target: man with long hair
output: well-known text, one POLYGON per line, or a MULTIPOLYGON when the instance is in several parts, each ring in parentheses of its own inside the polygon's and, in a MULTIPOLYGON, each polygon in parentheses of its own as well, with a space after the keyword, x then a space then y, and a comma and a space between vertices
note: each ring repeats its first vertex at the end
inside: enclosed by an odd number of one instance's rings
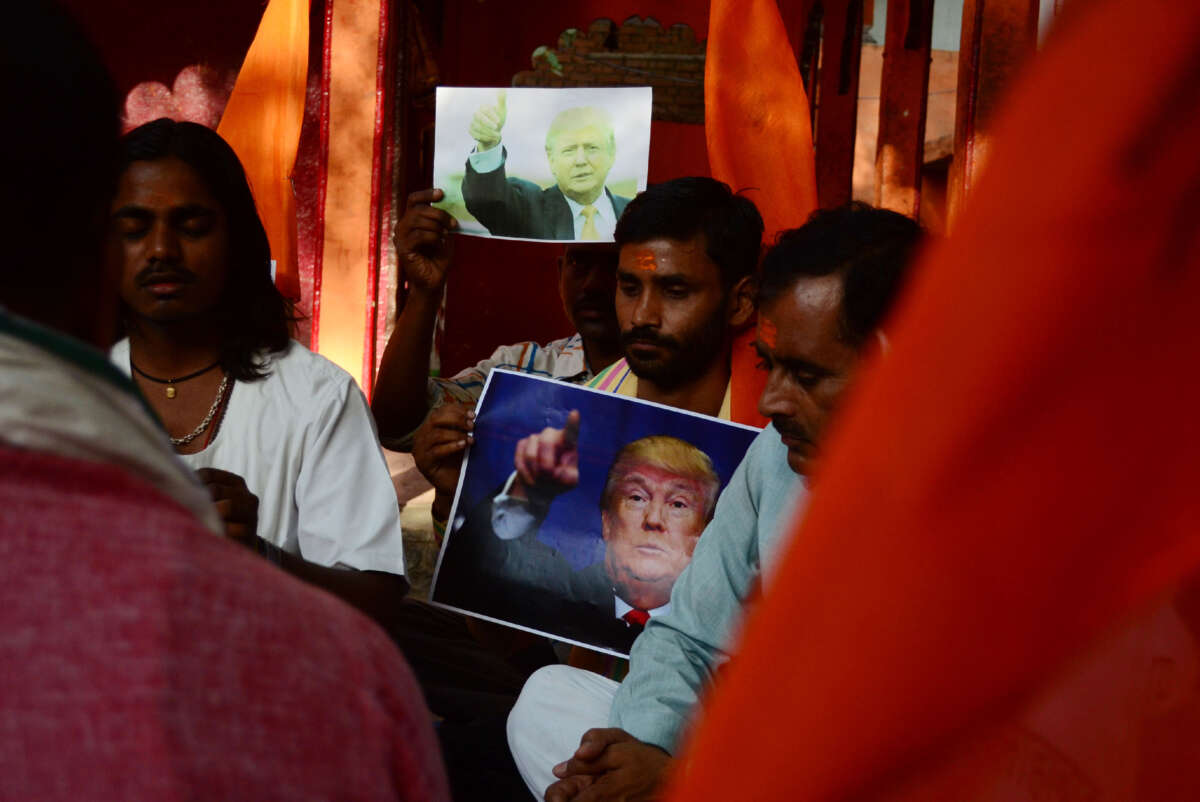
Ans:
POLYGON ((119 276, 123 316, 128 336, 111 349, 112 361, 131 375, 170 434, 175 450, 201 475, 224 517, 226 532, 298 576, 334 592, 378 618, 385 616, 407 590, 397 501, 364 398, 348 373, 290 339, 293 309, 271 281, 269 244, 241 166, 231 148, 215 132, 197 124, 160 119, 131 131, 122 141, 121 172, 111 209, 108 260, 119 276))

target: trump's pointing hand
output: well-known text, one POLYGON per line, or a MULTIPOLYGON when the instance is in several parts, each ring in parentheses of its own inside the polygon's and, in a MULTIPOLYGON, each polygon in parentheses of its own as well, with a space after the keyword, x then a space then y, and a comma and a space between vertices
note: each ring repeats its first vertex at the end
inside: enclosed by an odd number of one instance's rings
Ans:
POLYGON ((506 119, 506 90, 500 90, 496 104, 481 106, 474 115, 469 127, 469 133, 475 140, 477 144, 477 151, 481 152, 491 149, 500 143, 502 129, 506 119))
POLYGON ((553 496, 575 487, 579 480, 578 453, 577 442, 580 423, 580 413, 573 409, 568 415, 564 428, 558 429, 548 427, 519 441, 514 452, 514 464, 517 474, 517 479, 510 492, 518 497, 527 495, 530 491, 543 496, 553 496))

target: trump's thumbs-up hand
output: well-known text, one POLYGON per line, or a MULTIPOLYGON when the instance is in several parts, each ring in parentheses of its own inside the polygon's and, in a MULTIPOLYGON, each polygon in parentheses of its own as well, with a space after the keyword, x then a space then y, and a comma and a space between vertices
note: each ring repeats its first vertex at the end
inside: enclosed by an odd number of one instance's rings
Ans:
POLYGON ((500 143, 502 129, 506 119, 506 90, 500 90, 496 105, 482 105, 473 116, 469 129, 470 135, 476 140, 478 153, 491 149, 500 143))

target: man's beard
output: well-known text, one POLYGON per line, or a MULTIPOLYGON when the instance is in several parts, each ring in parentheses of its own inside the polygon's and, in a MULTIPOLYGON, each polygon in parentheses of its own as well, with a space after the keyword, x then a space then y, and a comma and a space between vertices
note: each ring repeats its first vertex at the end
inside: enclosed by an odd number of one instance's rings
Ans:
POLYGON ((712 362, 723 355, 726 333, 724 309, 723 305, 712 317, 680 339, 662 334, 652 327, 636 327, 621 334, 622 349, 630 367, 639 380, 645 380, 666 391, 673 390, 695 379, 709 368, 712 362), (665 352, 663 356, 647 359, 639 358, 631 353, 630 346, 639 342, 655 345, 665 352))

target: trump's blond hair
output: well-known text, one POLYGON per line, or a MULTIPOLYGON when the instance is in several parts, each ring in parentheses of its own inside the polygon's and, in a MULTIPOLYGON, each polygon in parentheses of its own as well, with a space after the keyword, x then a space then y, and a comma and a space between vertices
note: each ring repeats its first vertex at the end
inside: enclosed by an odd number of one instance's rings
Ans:
POLYGON ((547 131, 545 145, 547 155, 551 154, 555 137, 561 132, 580 129, 593 124, 605 132, 607 146, 610 153, 615 153, 615 136, 613 123, 611 115, 601 107, 584 106, 568 108, 558 113, 553 119, 547 131))
POLYGON ((641 466, 651 466, 681 477, 700 483, 705 492, 705 522, 711 519, 720 489, 720 480, 711 460, 705 452, 690 443, 676 437, 664 435, 653 435, 630 442, 619 450, 610 468, 602 494, 600 504, 602 510, 609 510, 618 484, 634 469, 641 466))

